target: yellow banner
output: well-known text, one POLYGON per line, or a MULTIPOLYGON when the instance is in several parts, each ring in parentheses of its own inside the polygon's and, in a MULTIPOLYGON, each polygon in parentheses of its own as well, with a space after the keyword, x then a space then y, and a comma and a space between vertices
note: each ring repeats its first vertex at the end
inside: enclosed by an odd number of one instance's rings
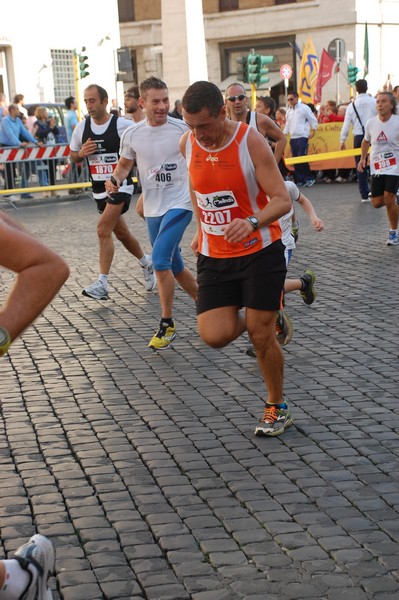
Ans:
POLYGON ((309 35, 304 47, 302 57, 299 80, 298 93, 300 99, 306 103, 314 103, 314 99, 316 91, 316 87, 318 76, 318 68, 319 70, 318 58, 312 41, 309 35))
POLYGON ((320 170, 348 168, 350 169, 355 167, 354 154, 360 154, 360 150, 353 150, 353 136, 351 131, 345 143, 346 151, 339 151, 340 143, 340 133, 344 122, 333 122, 319 125, 313 137, 309 139, 308 160, 304 158, 289 160, 292 156, 289 142, 283 155, 288 165, 298 162, 311 162, 311 170, 320 170), (326 153, 334 153, 327 161, 326 153), (321 155, 319 159, 310 155, 321 155))

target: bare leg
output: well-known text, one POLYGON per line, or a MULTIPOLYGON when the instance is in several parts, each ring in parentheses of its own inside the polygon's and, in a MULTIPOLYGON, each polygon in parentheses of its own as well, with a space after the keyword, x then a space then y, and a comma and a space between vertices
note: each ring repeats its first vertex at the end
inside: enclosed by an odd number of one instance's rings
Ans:
POLYGON ((256 351, 257 360, 262 372, 268 393, 267 404, 281 404, 283 395, 284 359, 282 351, 276 339, 275 330, 275 319, 276 315, 275 311, 263 311, 247 308, 246 317, 248 332, 256 351))
POLYGON ((69 268, 63 259, 32 236, 10 218, 0 215, 0 264, 17 274, 14 285, 0 311, 0 326, 5 327, 14 341, 37 317, 51 301, 69 276, 69 268))
POLYGON ((398 223, 399 209, 398 205, 396 201, 396 195, 388 192, 384 192, 384 201, 391 230, 396 230, 398 227, 398 223))
POLYGON ((173 309, 173 305, 175 285, 175 279, 173 275, 171 270, 163 270, 161 271, 156 271, 161 308, 163 318, 172 318, 173 309))
POLYGON ((199 335, 207 344, 213 348, 222 348, 241 335, 246 329, 245 315, 239 311, 239 307, 235 306, 229 306, 214 309, 204 312, 197 316, 198 327, 199 335))
POLYGON ((139 242, 135 236, 131 233, 123 216, 120 216, 113 230, 114 233, 117 238, 129 252, 139 260, 143 258, 144 254, 143 250, 139 242))
POLYGON ((302 283, 300 279, 286 279, 284 285, 284 289, 285 293, 289 293, 293 291, 300 290, 302 289, 302 283))
POLYGON ((185 292, 195 300, 197 299, 198 287, 196 280, 192 273, 185 267, 182 272, 175 276, 176 280, 185 292))

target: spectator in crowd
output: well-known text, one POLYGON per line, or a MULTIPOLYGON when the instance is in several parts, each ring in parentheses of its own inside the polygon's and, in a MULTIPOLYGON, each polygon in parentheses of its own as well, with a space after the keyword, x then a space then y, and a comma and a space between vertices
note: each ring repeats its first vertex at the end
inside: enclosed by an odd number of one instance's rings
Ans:
POLYGON ((255 108, 256 112, 259 113, 264 114, 270 118, 274 121, 276 121, 276 104, 273 98, 269 96, 261 96, 257 98, 255 108))
MULTIPOLYGON (((65 105, 67 109, 67 113, 65 119, 65 126, 68 144, 70 144, 72 137, 73 131, 78 123, 79 122, 77 112, 78 104, 74 96, 70 96, 65 99, 65 105)), ((79 177, 78 170, 78 165, 74 162, 70 160, 67 169, 68 183, 76 183, 79 177)), ((71 189, 67 192, 71 195, 80 193, 78 189, 71 189)))
MULTIPOLYGON (((364 139, 365 125, 368 120, 377 114, 375 98, 367 94, 368 85, 366 79, 359 79, 355 84, 357 95, 356 99, 349 104, 347 108, 343 125, 340 136, 340 150, 347 149, 345 144, 351 125, 353 128, 354 144, 354 148, 360 148, 364 139)), ((369 201, 369 171, 367 166, 363 169, 358 169, 358 183, 360 195, 363 203, 369 201)), ((355 156, 356 166, 358 167, 360 156, 355 156)))
POLYGON ((183 120, 182 113, 182 103, 179 99, 175 101, 174 105, 174 109, 170 114, 169 112, 169 116, 182 120, 183 120))
MULTIPOLYGON (((13 103, 8 106, 8 115, 2 119, 0 126, 0 146, 25 147, 30 143, 36 145, 44 145, 41 141, 36 140, 24 125, 19 117, 20 111, 18 105, 13 103)), ((16 180, 16 167, 15 162, 6 162, 6 180, 5 184, 7 189, 15 189, 16 180)), ((21 187, 26 187, 29 175, 29 170, 28 163, 22 163, 21 182, 21 187)), ((32 195, 25 193, 20 197, 28 198, 32 198, 32 195)))
MULTIPOLYGON (((45 145, 54 145, 56 140, 55 136, 57 136, 59 132, 56 122, 55 117, 49 118, 47 108, 38 106, 35 111, 36 121, 33 130, 34 137, 45 145)), ((56 181, 56 159, 50 159, 45 161, 48 169, 50 185, 55 185, 56 181)), ((56 192, 53 189, 50 193, 51 196, 57 196, 56 192)))
POLYGON ((0 124, 3 117, 5 117, 8 113, 6 97, 4 93, 0 93, 0 124))
MULTIPOLYGON (((318 121, 322 123, 341 122, 345 119, 342 115, 338 115, 337 104, 334 100, 328 100, 324 106, 323 116, 321 121, 318 121)), ((326 183, 331 183, 335 181, 340 182, 344 182, 344 178, 341 176, 336 177, 336 168, 332 168, 323 171, 323 181, 326 183)))
POLYGON ((28 118, 28 113, 26 108, 24 106, 24 95, 22 94, 16 94, 14 97, 13 103, 17 105, 18 105, 19 111, 19 116, 20 118, 23 114, 24 115, 28 118))
POLYGON ((137 85, 133 85, 126 90, 124 96, 125 118, 133 121, 137 123, 145 119, 145 113, 143 109, 142 105, 139 101, 140 97, 139 89, 137 85))
POLYGON ((279 127, 283 130, 285 126, 286 122, 286 112, 285 108, 281 107, 277 108, 275 116, 276 116, 276 122, 279 127))
MULTIPOLYGON (((284 131, 286 135, 290 134, 290 144, 293 157, 302 156, 306 156, 308 152, 308 147, 309 137, 313 136, 318 124, 317 118, 313 113, 310 107, 304 103, 299 101, 298 92, 290 92, 287 99, 289 104, 284 131)), ((301 163, 294 165, 295 178, 298 186, 312 186, 316 179, 313 177, 308 163, 301 163)))

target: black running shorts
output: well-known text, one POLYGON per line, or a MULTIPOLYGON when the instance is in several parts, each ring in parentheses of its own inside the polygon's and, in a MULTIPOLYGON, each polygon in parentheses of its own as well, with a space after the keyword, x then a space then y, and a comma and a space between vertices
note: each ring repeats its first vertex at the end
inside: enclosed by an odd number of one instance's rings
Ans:
POLYGON ((391 175, 371 175, 371 197, 379 197, 384 195, 384 191, 389 193, 396 194, 399 186, 399 176, 391 175))
POLYGON ((241 257, 226 259, 217 259, 200 255, 197 262, 198 286, 197 315, 213 309, 229 306, 245 307, 260 310, 276 311, 280 309, 285 279, 287 271, 284 254, 284 245, 278 240, 261 251, 241 257))
POLYGON ((118 204, 124 203, 123 210, 122 208, 121 215, 127 212, 130 206, 131 198, 132 198, 131 194, 126 193, 122 192, 119 192, 112 195, 112 197, 107 196, 106 198, 102 199, 96 199, 97 209, 100 214, 103 213, 107 204, 120 205, 118 204))

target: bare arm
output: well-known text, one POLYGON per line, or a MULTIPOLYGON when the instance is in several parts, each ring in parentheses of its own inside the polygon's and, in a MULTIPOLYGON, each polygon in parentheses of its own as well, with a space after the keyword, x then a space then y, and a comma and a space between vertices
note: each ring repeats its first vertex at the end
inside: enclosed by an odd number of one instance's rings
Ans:
POLYGON ((312 224, 317 231, 322 231, 324 228, 324 224, 322 220, 318 216, 310 200, 305 196, 301 192, 298 202, 301 206, 304 211, 308 216, 312 224))
MULTIPOLYGON (((291 210, 292 203, 272 152, 268 144, 262 135, 253 129, 250 129, 248 133, 248 147, 251 158, 255 168, 256 179, 259 185, 269 198, 268 204, 254 215, 259 220, 259 227, 267 226, 291 210)), ((253 230, 252 225, 245 219, 235 219, 225 227, 225 238, 229 243, 239 242, 246 238, 253 230)))
POLYGON ((69 276, 69 268, 65 262, 60 256, 36 239, 21 226, 6 215, 0 212, 0 238, 2 242, 0 246, 0 265, 16 273, 16 280, 3 305, 0 309, 0 326, 7 330, 13 342, 18 337, 38 316, 51 301, 69 276))
POLYGON ((97 147, 96 142, 89 138, 81 145, 83 146, 77 151, 71 151, 70 156, 74 163, 78 163, 82 161, 87 156, 92 154, 96 152, 97 147))
POLYGON ((113 178, 117 181, 118 185, 115 185, 111 180, 107 180, 105 183, 106 192, 110 193, 116 193, 122 183, 130 173, 133 167, 134 161, 123 157, 120 157, 116 168, 113 174, 113 178))
POLYGON ((371 144, 368 140, 363 139, 361 146, 361 157, 357 168, 359 172, 363 172, 366 168, 367 164, 367 155, 371 144))
MULTIPOLYGON (((198 240, 201 227, 201 223, 200 218, 199 209, 195 194, 190 177, 189 178, 189 188, 191 200, 193 208, 193 212, 196 219, 196 232, 191 243, 191 247, 195 255, 198 255, 198 240)), ((180 140, 180 151, 184 158, 186 158, 186 144, 189 132, 183 134, 180 140)))
POLYGON ((259 124, 260 131, 263 135, 273 139, 276 142, 274 146, 274 153, 275 159, 278 164, 281 159, 283 154, 287 143, 287 139, 285 135, 272 119, 265 115, 259 115, 258 113, 257 118, 258 120, 262 116, 261 121, 259 124))

